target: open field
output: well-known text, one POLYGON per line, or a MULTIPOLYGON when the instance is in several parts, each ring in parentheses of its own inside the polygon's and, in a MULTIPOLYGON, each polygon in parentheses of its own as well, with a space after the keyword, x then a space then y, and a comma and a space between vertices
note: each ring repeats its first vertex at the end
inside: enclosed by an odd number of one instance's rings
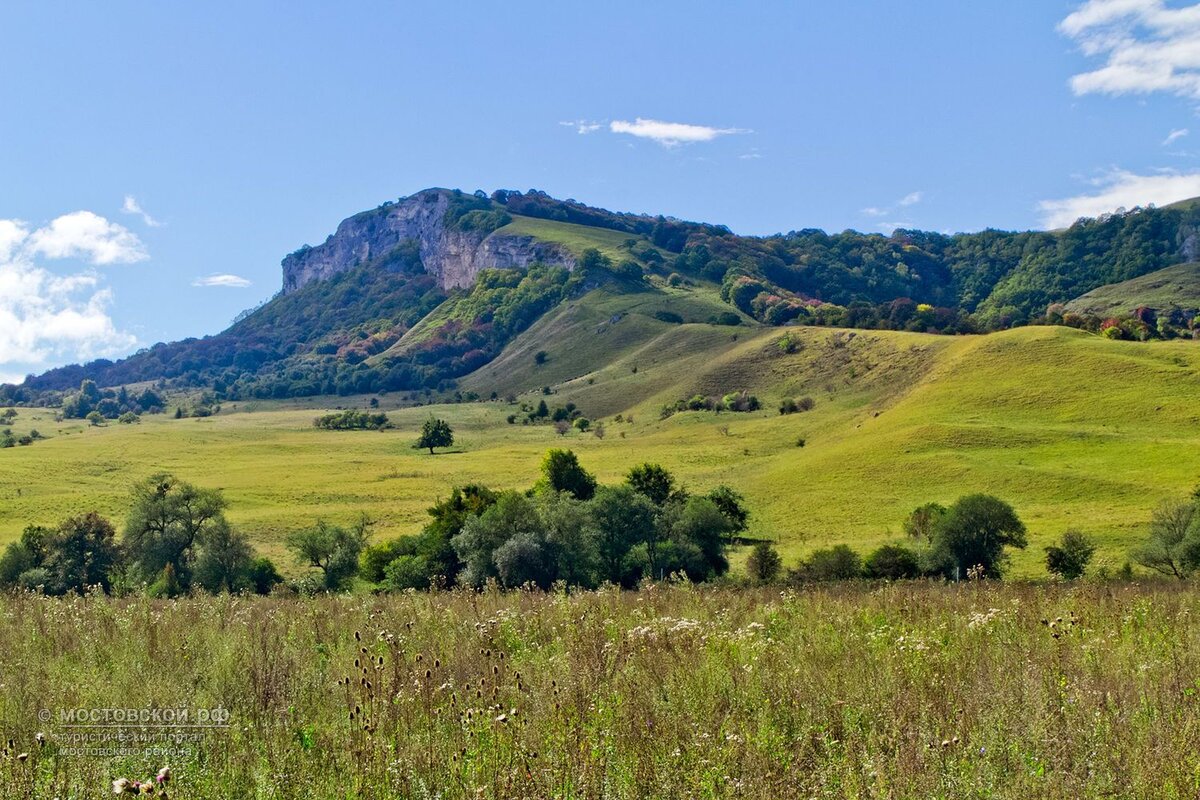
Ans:
MULTIPOLYGON (((321 518, 344 523, 364 510, 377 520, 376 538, 417 531, 428 506, 455 485, 478 480, 498 488, 530 486, 547 448, 570 446, 602 481, 615 483, 638 462, 660 461, 696 490, 726 482, 745 494, 753 514, 750 535, 777 539, 788 564, 813 547, 845 542, 862 549, 899 537, 904 515, 921 503, 984 490, 1012 502, 1030 529, 1031 548, 1014 556, 1015 575, 1042 575, 1042 547, 1071 526, 1095 535, 1101 547, 1096 563, 1119 567, 1159 500, 1188 493, 1200 480, 1200 353, 1192 342, 1117 343, 1066 328, 1028 328, 982 337, 944 337, 894 332, 788 329, 801 344, 787 355, 775 344, 786 330, 666 324, 633 312, 586 339, 588 347, 609 349, 580 357, 557 331, 574 324, 567 308, 523 334, 497 364, 501 373, 464 380, 464 389, 487 378, 531 405, 543 398, 536 386, 553 386, 549 405, 575 401, 589 417, 606 421, 605 438, 574 432, 560 438, 549 425, 506 424, 517 407, 501 401, 390 410, 396 429, 382 432, 316 430, 310 425, 318 410, 290 403, 227 402, 218 416, 200 419, 145 418, 139 425, 55 423, 49 411, 21 410, 13 428, 19 433, 34 426, 51 439, 0 451, 0 541, 12 540, 29 523, 51 524, 67 515, 93 509, 121 521, 130 484, 160 469, 227 493, 231 519, 286 570, 293 569, 281 546, 284 534, 321 518), (760 395, 765 410, 750 414, 687 412, 659 420, 660 406, 696 393, 719 394, 744 388, 760 395), (448 453, 432 456, 411 448, 418 427, 432 412, 451 421, 459 441, 448 453), (779 416, 774 407, 785 396, 812 395, 817 406, 809 413, 779 416), (533 364, 534 347, 550 353, 544 366, 533 364), (607 364, 595 372, 580 372, 587 362, 607 364)), ((366 405, 366 397, 318 399, 317 406, 366 405)), ((401 398, 384 396, 384 409, 401 398)))
POLYGON ((1067 310, 1100 316, 1108 315, 1115 316, 1130 314, 1140 306, 1163 310, 1173 308, 1194 309, 1200 306, 1200 263, 1193 262, 1168 267, 1128 281, 1103 286, 1082 295, 1066 304, 1067 310))
MULTIPOLYGON (((117 776, 144 780, 167 762, 175 771, 171 797, 192 798, 694 798, 963 798, 1195 798, 1200 790, 1200 597, 1195 588, 1176 583, 1074 585, 916 584, 789 593, 666 587, 569 595, 466 592, 295 600, 221 597, 172 601, 14 596, 0 599, 0 734, 13 745, 0 755, 3 797, 104 798, 117 776), (228 711, 228 727, 200 730, 201 741, 179 744, 185 751, 105 757, 71 754, 67 709, 164 709, 228 711)), ((129 725, 92 731, 108 736, 129 725)))

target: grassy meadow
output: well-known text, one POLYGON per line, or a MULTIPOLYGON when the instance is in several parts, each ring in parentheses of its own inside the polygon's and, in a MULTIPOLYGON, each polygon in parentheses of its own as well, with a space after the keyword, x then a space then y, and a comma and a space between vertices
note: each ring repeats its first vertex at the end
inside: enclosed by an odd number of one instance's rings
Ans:
POLYGON ((744 328, 662 323, 645 314, 605 315, 603 304, 577 305, 548 316, 514 343, 499 361, 464 381, 464 390, 487 380, 534 406, 550 385, 549 406, 575 401, 589 418, 605 421, 605 437, 505 422, 519 408, 503 401, 392 409, 400 396, 381 397, 396 427, 384 432, 317 430, 310 423, 320 411, 337 406, 366 406, 367 398, 318 398, 313 402, 229 402, 216 417, 175 420, 169 414, 145 417, 140 424, 90 427, 78 421, 54 422, 51 411, 21 410, 13 427, 18 434, 34 427, 50 438, 0 452, 0 543, 14 539, 28 523, 48 524, 90 509, 123 520, 130 484, 160 469, 227 494, 231 519, 286 570, 294 569, 281 546, 285 533, 323 519, 347 523, 363 510, 377 521, 376 538, 415 531, 424 523, 426 507, 456 484, 482 482, 497 488, 526 487, 536 479, 541 458, 550 447, 571 447, 602 481, 615 482, 641 461, 661 462, 695 490, 726 483, 745 494, 752 512, 750 535, 777 540, 788 564, 813 548, 844 542, 862 550, 899 537, 904 516, 921 503, 983 490, 1013 503, 1030 530, 1030 549, 1014 554, 1014 575, 1043 575, 1041 548, 1070 527, 1082 528, 1101 544, 1096 563, 1118 568, 1161 499, 1187 494, 1200 480, 1200 355, 1192 342, 1118 343, 1067 328, 1027 328, 981 337, 946 337, 895 332, 744 328), (696 393, 719 394, 744 389, 760 395, 765 409, 755 413, 684 412, 660 420, 660 407, 696 393), (456 431, 456 446, 435 456, 411 448, 420 424, 432 413, 448 419, 456 431), (775 407, 782 397, 805 395, 817 401, 813 411, 780 417, 775 407), (786 354, 776 343, 785 332, 797 339, 796 352, 786 354), (533 362, 534 347, 550 354, 542 367, 533 362), (586 363, 607 365, 583 372, 586 363))
MULTIPOLYGON (((307 599, 224 597, 163 601, 21 595, 0 599, 0 753, 0 794, 5 797, 101 798, 118 777, 145 780, 166 763, 174 773, 170 796, 180 798, 725 798, 1195 798, 1200 787, 1200 597, 1193 587, 1175 583, 1054 585, 981 583, 835 587, 801 592, 660 586, 637 592, 545 593, 451 592, 307 599), (140 745, 116 756, 80 754, 62 709, 117 709, 219 710, 228 713, 227 723, 157 754, 140 745)), ((98 731, 160 734, 164 729, 125 725, 98 731)))

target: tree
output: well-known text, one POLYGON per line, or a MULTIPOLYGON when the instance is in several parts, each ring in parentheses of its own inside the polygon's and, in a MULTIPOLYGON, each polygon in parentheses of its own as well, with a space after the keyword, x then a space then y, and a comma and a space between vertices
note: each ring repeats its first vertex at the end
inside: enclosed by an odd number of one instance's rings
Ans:
POLYGON ((21 576, 31 570, 42 569, 46 559, 48 542, 53 534, 53 530, 40 526, 27 526, 18 540, 9 544, 0 558, 0 587, 12 587, 21 585, 21 576))
POLYGON ((731 523, 730 535, 736 534, 746 530, 750 512, 746 509, 744 497, 730 487, 723 485, 719 485, 707 494, 707 499, 711 500, 731 523))
POLYGON ((286 545, 295 553, 298 563, 321 570, 323 588, 327 591, 338 591, 344 589, 358 572, 360 555, 366 544, 371 521, 364 515, 351 527, 332 526, 321 520, 312 528, 295 532, 286 537, 286 545))
POLYGON ((1045 547, 1047 570, 1069 581, 1083 576, 1096 550, 1096 546, 1090 537, 1076 530, 1066 530, 1058 544, 1045 547))
POLYGON ((631 469, 627 475, 626 482, 633 489, 646 497, 660 507, 665 505, 678 491, 673 475, 659 464, 644 463, 631 469))
POLYGON ((118 563, 120 558, 115 529, 110 522, 94 512, 69 518, 62 523, 47 543, 47 552, 44 565, 50 574, 53 593, 85 592, 89 587, 100 585, 107 593, 111 588, 110 572, 118 563))
POLYGON ((283 582, 282 578, 275 565, 269 558, 259 557, 252 562, 248 575, 250 585, 254 592, 260 595, 266 595, 271 593, 273 587, 283 582))
POLYGON ((599 583, 599 532, 588 505, 566 492, 543 492, 535 498, 543 540, 542 545, 552 566, 552 579, 564 581, 569 585, 593 588, 599 583))
POLYGON ((905 534, 911 538, 919 540, 930 541, 937 522, 946 514, 947 508, 936 502, 932 502, 921 506, 914 510, 905 521, 903 526, 905 534))
MULTIPOLYGON (((526 571, 526 566, 517 564, 517 559, 530 557, 529 543, 539 544, 540 521, 532 501, 516 491, 507 491, 499 494, 495 502, 480 514, 466 520, 460 532, 450 541, 464 566, 459 581, 470 586, 482 586, 488 579, 501 577, 496 559, 496 552, 512 539, 521 538, 523 542, 521 551, 508 553, 506 567, 510 579, 526 571)), ((541 563, 540 552, 537 559, 541 563)))
POLYGON ((431 417, 424 424, 420 436, 413 446, 416 449, 428 449, 432 456, 435 447, 448 447, 454 444, 453 430, 447 422, 441 419, 431 417))
POLYGON ((998 498, 983 494, 973 494, 961 498, 942 514, 938 515, 933 525, 930 558, 933 569, 954 580, 964 577, 971 568, 981 568, 985 577, 1000 578, 1007 559, 1005 547, 1027 547, 1026 529, 1011 506, 998 498))
POLYGON ((1200 518, 1195 501, 1165 501, 1153 512, 1148 539, 1131 553, 1132 559, 1143 566, 1162 574, 1184 579, 1200 565, 1200 518))
POLYGON ((764 541, 756 544, 747 560, 746 566, 748 578, 755 583, 763 585, 772 583, 777 580, 782 570, 782 559, 772 544, 764 541))
POLYGON ((653 545, 658 540, 657 507, 648 499, 628 486, 600 487, 590 503, 592 515, 597 531, 597 548, 599 560, 599 579, 620 584, 625 576, 626 557, 635 545, 646 543, 651 545, 650 568, 656 567, 653 545))
POLYGON ((683 571, 691 581, 704 581, 725 573, 729 566, 724 553, 726 540, 736 525, 709 497, 692 497, 681 503, 673 503, 662 516, 666 526, 667 539, 674 547, 674 552, 687 556, 682 563, 671 564, 667 558, 662 558, 657 566, 659 575, 683 571), (696 557, 690 557, 693 550, 696 557))
POLYGON ((209 592, 214 594, 224 592, 234 593, 251 589, 251 571, 255 563, 253 551, 245 535, 235 530, 222 519, 205 531, 201 540, 193 572, 194 583, 209 592))
POLYGON ((908 548, 898 545, 886 544, 881 546, 867 556, 864 562, 864 575, 870 579, 900 580, 916 578, 922 574, 918 555, 908 548))
POLYGON ((125 526, 123 541, 135 569, 146 580, 159 579, 168 565, 172 567, 173 579, 186 591, 190 586, 196 546, 212 528, 224 524, 226 502, 218 490, 203 489, 164 473, 154 476, 135 486, 132 493, 132 507, 125 526))
POLYGON ((596 492, 597 483, 595 478, 580 466, 577 456, 570 450, 552 449, 546 455, 542 464, 543 477, 542 482, 545 487, 555 492, 568 492, 579 500, 590 500, 596 492))

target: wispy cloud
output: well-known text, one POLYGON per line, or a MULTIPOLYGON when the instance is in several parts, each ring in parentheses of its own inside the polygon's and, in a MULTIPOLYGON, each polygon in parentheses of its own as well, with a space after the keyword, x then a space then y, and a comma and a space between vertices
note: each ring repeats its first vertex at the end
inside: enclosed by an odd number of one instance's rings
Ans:
POLYGON ((1179 139, 1189 135, 1189 130, 1185 128, 1181 129, 1175 129, 1170 132, 1162 142, 1162 146, 1169 146, 1179 139))
POLYGON ((574 128, 578 134, 584 135, 596 132, 604 127, 603 123, 586 120, 576 120, 572 121, 560 121, 558 125, 574 128))
POLYGON ((609 123, 610 132, 621 134, 626 134, 654 141, 665 147, 673 147, 683 144, 712 141, 720 136, 749 133, 748 129, 734 128, 720 128, 693 124, 663 121, 638 117, 632 122, 621 120, 615 120, 609 123))
MULTIPOLYGON (((886 207, 870 206, 861 209, 860 213, 870 217, 885 217, 894 213, 900 213, 897 209, 911 207, 921 202, 925 193, 921 191, 913 191, 886 207)), ((897 227, 912 227, 913 223, 907 222, 889 223, 877 223, 878 228, 889 231, 897 227)))
POLYGON ((1085 56, 1105 59, 1102 67, 1072 76, 1069 84, 1076 95, 1098 93, 1111 95, 1164 92, 1200 100, 1200 3, 1170 9, 1163 0, 1089 0, 1060 22, 1059 31, 1076 41, 1085 56))
POLYGON ((1153 205, 1161 206, 1200 195, 1200 172, 1183 173, 1167 171, 1149 175, 1140 175, 1122 170, 1114 170, 1090 182, 1096 190, 1065 198, 1041 201, 1038 206, 1043 226, 1052 229, 1069 226, 1082 217, 1094 217, 1124 208, 1153 205))
POLYGON ((121 354, 137 344, 135 336, 117 329, 107 310, 113 301, 111 291, 100 286, 102 278, 93 265, 139 262, 148 257, 140 240, 133 233, 91 212, 79 211, 56 218, 45 226, 31 230, 27 223, 11 219, 0 220, 0 375, 9 380, 46 367, 53 361, 82 360, 121 354), (38 263, 40 259, 82 259, 94 267, 66 274, 55 273, 38 263))
POLYGON ((217 273, 206 276, 197 278, 192 282, 192 286, 197 287, 215 287, 242 288, 250 286, 252 282, 247 279, 237 275, 224 273, 217 273))
POLYGON ((121 213, 139 216, 148 227, 160 227, 162 223, 157 220, 144 210, 134 196, 130 195, 125 195, 121 213))

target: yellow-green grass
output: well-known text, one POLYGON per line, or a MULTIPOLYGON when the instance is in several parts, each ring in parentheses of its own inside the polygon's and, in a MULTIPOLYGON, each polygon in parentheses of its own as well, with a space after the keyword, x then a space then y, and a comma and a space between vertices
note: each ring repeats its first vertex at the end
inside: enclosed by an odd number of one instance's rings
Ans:
POLYGON ((1200 307, 1200 263, 1187 263, 1166 268, 1124 282, 1102 286, 1084 294, 1067 304, 1067 311, 1098 315, 1127 315, 1142 306, 1158 309, 1167 309, 1174 307, 1194 309, 1200 307))
POLYGON ((631 257, 624 245, 631 238, 642 242, 645 237, 625 232, 518 215, 513 215, 510 223, 498 229, 494 235, 501 236, 531 236, 541 240, 560 244, 577 256, 587 249, 595 248, 616 263, 631 257))
MULTIPOLYGON (((380 433, 323 431, 310 426, 319 410, 267 402, 226 404, 219 416, 203 419, 145 418, 141 425, 61 426, 28 418, 49 413, 21 410, 15 428, 31 423, 53 438, 0 452, 0 540, 9 540, 30 522, 44 524, 93 508, 119 519, 125 513, 128 485, 159 469, 226 492, 232 518, 269 554, 281 556, 283 535, 319 518, 346 522, 363 510, 378 521, 377 537, 413 532, 424 522, 426 507, 456 484, 478 481, 500 488, 529 486, 536 478, 542 454, 551 447, 570 446, 602 481, 615 482, 640 461, 661 462, 697 491, 725 482, 745 494, 753 513, 750 535, 776 539, 789 564, 815 547, 844 542, 862 550, 899 537, 906 512, 926 501, 950 502, 964 493, 986 491, 1012 502, 1029 527, 1031 546, 1013 559, 1017 575, 1042 575, 1042 548, 1071 526, 1098 537, 1101 563, 1119 567, 1129 547, 1142 537, 1153 507, 1164 498, 1186 495, 1200 479, 1200 353, 1192 342, 1116 343, 1068 328, 1027 328, 981 337, 945 337, 908 333, 650 324, 613 353, 607 367, 585 374, 570 358, 578 339, 555 336, 557 321, 548 320, 528 331, 507 352, 512 391, 550 385, 550 406, 571 401, 606 424, 605 438, 573 432, 561 437, 548 425, 507 424, 518 408, 503 401, 390 410, 397 429, 380 433), (659 420, 661 406, 696 393, 719 394, 745 389, 759 395, 766 408, 754 414, 687 412, 659 420), (458 440, 450 452, 433 456, 410 448, 418 427, 432 413, 450 420, 458 440), (779 398, 804 395, 815 398, 814 411, 782 417, 775 411, 779 398), (800 340, 800 351, 786 355, 776 343, 786 332, 800 340), (544 367, 532 365, 534 347, 549 351, 544 367), (635 421, 614 423, 616 413, 635 421)), ((326 398, 316 405, 365 404, 367 398, 326 398)), ((542 392, 529 390, 518 401, 536 405, 542 392)), ((635 323, 632 313, 612 328, 635 323)), ((487 385, 475 375, 465 385, 487 385)))

